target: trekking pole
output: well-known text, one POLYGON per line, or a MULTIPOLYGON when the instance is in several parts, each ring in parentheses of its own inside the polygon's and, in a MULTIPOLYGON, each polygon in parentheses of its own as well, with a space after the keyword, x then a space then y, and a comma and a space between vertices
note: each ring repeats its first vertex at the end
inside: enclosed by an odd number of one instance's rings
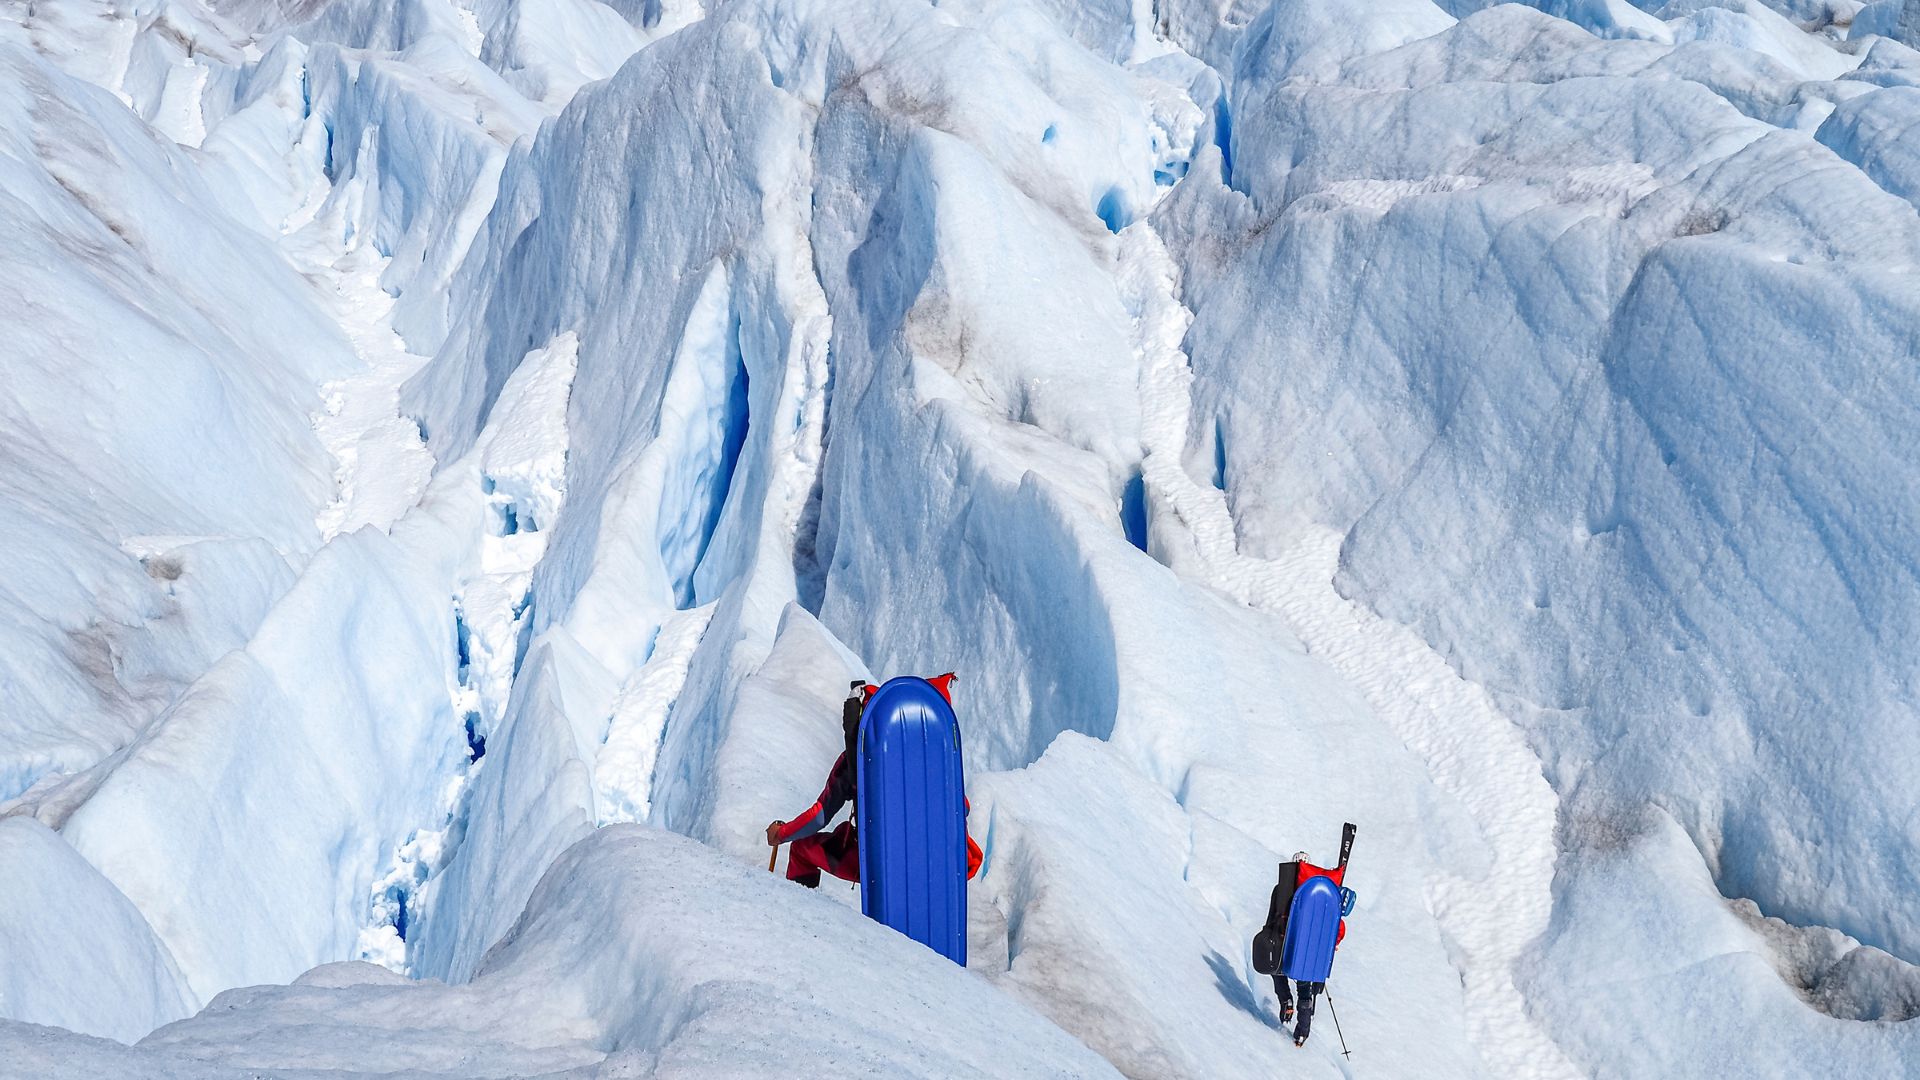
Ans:
POLYGON ((1344 1037, 1329 991, 1322 991, 1326 994, 1330 1013, 1336 1025, 1336 1032, 1342 1044, 1343 1057, 1350 1060, 1350 1052, 1345 1044, 1344 1037))

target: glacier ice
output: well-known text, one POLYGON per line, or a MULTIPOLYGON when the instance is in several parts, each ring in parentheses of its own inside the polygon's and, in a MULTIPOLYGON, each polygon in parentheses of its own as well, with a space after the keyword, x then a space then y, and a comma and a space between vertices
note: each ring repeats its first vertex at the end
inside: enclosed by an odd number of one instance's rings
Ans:
POLYGON ((319 1069, 426 1074, 790 1075, 1275 1075, 1784 1075, 1906 1071, 1920 999, 1914 812, 1915 457, 1920 79, 1913 0, 1086 0, 342 0, 119 6, 40 0, 0 13, 1 319, 0 546, 0 1074, 208 1076, 319 1069), (956 669, 981 870, 967 973, 860 919, 844 886, 809 896, 762 872, 764 823, 808 802, 839 745, 837 702, 849 679, 956 669), (1361 824, 1351 883, 1362 895, 1333 980, 1354 1062, 1327 1032, 1295 1051, 1246 950, 1281 855, 1330 845, 1345 819, 1361 824))

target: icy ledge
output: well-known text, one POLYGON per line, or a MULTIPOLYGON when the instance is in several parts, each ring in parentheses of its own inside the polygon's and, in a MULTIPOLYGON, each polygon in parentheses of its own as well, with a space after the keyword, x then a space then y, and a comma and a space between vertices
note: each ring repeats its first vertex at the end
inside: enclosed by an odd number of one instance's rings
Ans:
POLYGON ((565 1076, 785 1077, 799 1061, 814 1075, 914 1077, 1117 1077, 1093 1052, 976 976, 846 908, 672 833, 623 824, 599 830, 570 848, 546 874, 514 929, 492 950, 472 983, 413 982, 371 964, 347 963, 317 967, 290 986, 249 987, 221 993, 199 1016, 161 1028, 133 1048, 49 1028, 0 1020, 0 1075, 222 1078, 291 1068, 332 1077, 379 1075, 495 1077, 547 1074, 565 1076))

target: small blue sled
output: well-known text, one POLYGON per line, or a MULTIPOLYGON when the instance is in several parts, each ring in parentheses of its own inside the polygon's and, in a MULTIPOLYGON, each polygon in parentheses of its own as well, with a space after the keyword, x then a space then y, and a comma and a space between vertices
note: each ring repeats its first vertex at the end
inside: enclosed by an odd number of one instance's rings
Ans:
POLYGON ((1329 975, 1337 942, 1343 904, 1340 888, 1328 876, 1315 875, 1299 886, 1292 899, 1282 951, 1280 971, 1287 977, 1299 982, 1325 982, 1329 975))

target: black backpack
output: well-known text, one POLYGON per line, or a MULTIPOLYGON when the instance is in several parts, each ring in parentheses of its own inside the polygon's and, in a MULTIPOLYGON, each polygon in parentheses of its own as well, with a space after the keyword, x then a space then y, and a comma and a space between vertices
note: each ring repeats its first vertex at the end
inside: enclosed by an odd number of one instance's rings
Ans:
POLYGON ((865 680, 853 680, 850 695, 843 704, 843 720, 844 755, 841 766, 845 771, 845 780, 848 790, 852 791, 853 816, 850 820, 857 820, 858 787, 856 780, 858 773, 858 749, 860 724, 867 701, 865 680))
POLYGON ((1290 861, 1279 865, 1278 882, 1271 893, 1269 914, 1266 922, 1253 938, 1252 949, 1253 968, 1258 974, 1271 975, 1278 971, 1285 932, 1285 927, 1296 885, 1298 862, 1290 861))
MULTIPOLYGON (((1252 958, 1255 971, 1260 974, 1271 975, 1279 971, 1286 927, 1294 894, 1296 890, 1299 864, 1296 860, 1279 864, 1278 881, 1270 896, 1269 915, 1261 930, 1255 933, 1252 944, 1252 958)), ((1356 832, 1355 824, 1345 823, 1343 830, 1338 865, 1343 873, 1348 863, 1356 832)), ((1342 886, 1343 916, 1351 910, 1351 891, 1342 886)))
POLYGON ((864 693, 865 682, 861 680, 854 680, 851 694, 843 704, 843 725, 844 747, 847 761, 850 765, 857 757, 860 720, 864 712, 866 697, 864 693))

